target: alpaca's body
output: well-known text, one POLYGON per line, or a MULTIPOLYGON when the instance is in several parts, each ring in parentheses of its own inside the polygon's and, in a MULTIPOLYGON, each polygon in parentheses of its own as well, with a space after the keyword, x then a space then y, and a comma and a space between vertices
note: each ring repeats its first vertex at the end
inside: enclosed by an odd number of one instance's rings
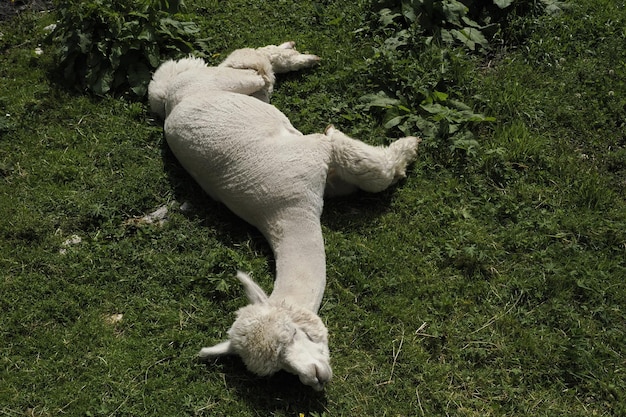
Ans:
POLYGON ((404 138, 388 148, 375 148, 349 138, 330 127, 325 134, 304 135, 293 127, 286 116, 267 102, 273 88, 274 74, 313 65, 319 60, 316 56, 298 54, 290 43, 279 46, 235 51, 220 67, 206 67, 200 60, 190 59, 165 63, 155 74, 149 89, 152 110, 165 118, 164 128, 167 142, 179 161, 207 193, 260 230, 270 243, 276 257, 276 279, 273 291, 268 298, 249 278, 240 277, 253 304, 241 310, 235 323, 229 332, 230 341, 202 351, 203 356, 231 353, 240 354, 250 369, 259 374, 269 374, 281 368, 298 374, 303 382, 318 388, 331 376, 328 354, 326 330, 315 314, 321 303, 326 277, 324 248, 320 220, 330 170, 335 171, 338 182, 346 182, 370 191, 380 191, 403 176, 406 164, 414 157, 418 141, 414 138, 404 138), (284 357, 278 358, 271 348, 254 352, 256 344, 267 344, 273 338, 280 341, 273 349, 283 350, 285 344, 295 345, 293 349, 285 349, 284 357), (271 330, 279 320, 266 321, 272 314, 285 317, 285 326, 271 330), (282 334, 285 327, 295 329, 286 341, 282 334), (247 337, 254 332, 263 338, 247 337))
MULTIPOLYGON (((266 236, 274 251, 290 250, 284 246, 299 246, 295 256, 276 256, 277 262, 287 259, 294 261, 290 274, 296 273, 300 276, 310 276, 309 280, 299 279, 297 288, 280 289, 283 268, 279 267, 273 298, 290 299, 295 303, 316 312, 319 307, 324 287, 325 265, 322 236, 319 221, 323 205, 323 196, 330 157, 330 143, 323 134, 305 136, 295 129, 284 115, 273 106, 253 97, 233 92, 212 91, 208 94, 191 86, 189 94, 174 107, 166 118, 164 126, 170 148, 184 167, 210 196, 222 202, 239 216, 256 227, 266 236), (311 283, 310 288, 303 287, 304 282, 311 283), (298 242, 287 243, 290 238, 298 242), (314 260, 316 265, 309 265, 314 260)), ((283 286, 290 287, 287 276, 283 286)))
MULTIPOLYGON (((290 133, 286 118, 273 107, 254 98, 233 93, 219 93, 212 97, 188 104, 184 101, 176 107, 166 121, 165 132, 176 132, 167 136, 169 146, 185 168, 210 196, 228 206, 233 212, 259 229, 267 238, 275 252, 282 250, 282 242, 289 239, 291 234, 298 240, 299 252, 304 259, 317 260, 320 265, 314 270, 304 270, 305 274, 311 274, 312 289, 316 294, 311 293, 296 297, 299 304, 306 299, 306 307, 317 312, 324 285, 316 281, 325 276, 324 268, 323 246, 319 222, 319 217, 322 211, 327 163, 320 149, 324 142, 300 135, 297 131, 290 133), (305 231, 309 231, 308 238, 314 246, 311 253, 301 253, 307 247, 302 239, 308 237, 305 231), (307 163, 310 154, 319 154, 313 161, 307 163), (224 134, 223 126, 229 126, 229 135, 224 134), (241 136, 232 134, 234 125, 241 136), (245 147, 235 145, 243 141, 247 143, 245 147), (315 159, 323 162, 318 165, 314 164, 315 159), (213 98, 221 99, 217 104, 213 98)), ((277 285, 281 282, 282 268, 278 268, 277 285)), ((300 269, 301 262, 295 262, 294 267, 300 269)), ((287 292, 283 295, 290 298, 293 293, 287 292)), ((277 263, 284 258, 276 255, 277 263)))

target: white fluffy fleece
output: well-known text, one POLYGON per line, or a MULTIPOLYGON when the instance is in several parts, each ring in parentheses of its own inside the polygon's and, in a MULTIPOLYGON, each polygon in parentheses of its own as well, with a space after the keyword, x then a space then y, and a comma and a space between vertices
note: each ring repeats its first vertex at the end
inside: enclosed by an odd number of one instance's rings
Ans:
POLYGON ((387 147, 374 147, 349 137, 330 126, 322 133, 304 135, 294 127, 283 113, 269 103, 276 74, 314 66, 320 59, 316 56, 297 52, 292 41, 281 45, 233 51, 219 67, 209 67, 201 60, 193 58, 165 62, 155 73, 149 87, 149 99, 152 110, 164 119, 164 131, 169 146, 181 164, 210 196, 222 202, 239 216, 259 229, 271 245, 276 261, 276 277, 272 293, 268 296, 245 274, 238 275, 251 302, 250 306, 242 308, 228 333, 229 340, 199 352, 203 358, 226 354, 239 354, 252 372, 266 376, 281 369, 298 375, 303 383, 320 390, 331 377, 327 330, 317 315, 322 299, 326 280, 325 252, 320 220, 325 192, 330 194, 343 193, 359 188, 372 192, 382 191, 404 176, 406 167, 415 157, 419 140, 414 137, 400 139, 387 147))

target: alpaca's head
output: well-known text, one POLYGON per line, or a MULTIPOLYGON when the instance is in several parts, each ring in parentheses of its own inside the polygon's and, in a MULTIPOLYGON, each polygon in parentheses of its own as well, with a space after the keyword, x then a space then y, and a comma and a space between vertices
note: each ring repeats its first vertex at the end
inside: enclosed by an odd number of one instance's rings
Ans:
POLYGON ((258 375, 269 375, 282 370, 298 375, 302 383, 311 386, 317 390, 321 390, 324 384, 332 378, 329 354, 327 330, 319 317, 311 311, 294 306, 272 304, 263 290, 246 275, 239 272, 238 277, 243 284, 251 304, 237 311, 237 318, 228 332, 229 340, 210 348, 203 348, 200 352, 200 356, 205 358, 227 354, 236 354, 240 356, 250 371, 258 375))

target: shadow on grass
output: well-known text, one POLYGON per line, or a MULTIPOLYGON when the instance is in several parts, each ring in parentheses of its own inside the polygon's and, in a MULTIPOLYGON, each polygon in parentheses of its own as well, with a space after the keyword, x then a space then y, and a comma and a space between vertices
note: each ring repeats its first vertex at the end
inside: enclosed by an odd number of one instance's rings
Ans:
MULTIPOLYGON (((300 382, 297 376, 281 371, 270 377, 260 377, 248 372, 241 359, 235 356, 227 356, 216 360, 221 364, 221 370, 225 375, 225 381, 227 386, 236 390, 238 396, 249 405, 251 409, 256 410, 256 415, 273 415, 280 411, 288 415, 298 415, 302 413, 309 416, 312 411, 321 414, 326 410, 327 401, 325 391, 318 392, 300 382)), ((212 362, 208 362, 207 367, 210 367, 212 362)))
POLYGON ((374 194, 362 191, 358 191, 352 194, 346 196, 329 198, 325 199, 324 211, 322 215, 322 225, 327 227, 332 230, 337 231, 360 230, 369 227, 374 220, 389 210, 396 186, 393 186, 382 192, 374 194))

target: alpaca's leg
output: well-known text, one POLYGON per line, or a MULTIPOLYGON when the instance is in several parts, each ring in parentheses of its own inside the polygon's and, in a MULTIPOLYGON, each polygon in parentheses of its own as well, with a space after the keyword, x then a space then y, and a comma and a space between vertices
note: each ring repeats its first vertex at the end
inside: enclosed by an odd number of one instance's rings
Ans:
MULTIPOLYGON (((267 78, 262 76, 257 72, 253 70, 247 70, 231 69, 232 73, 228 73, 228 79, 224 74, 225 81, 224 90, 246 95, 254 96, 256 97, 259 92, 264 92, 272 89, 272 84, 268 82, 267 78)), ((269 100, 262 100, 267 102, 269 100)))
MULTIPOLYGON (((253 70, 261 79, 262 83, 257 89, 252 92, 245 91, 244 94, 250 95, 265 102, 269 102, 275 81, 275 73, 281 73, 298 70, 304 68, 316 65, 319 61, 319 56, 298 53, 294 48, 295 42, 287 42, 277 46, 271 45, 256 49, 246 48, 233 51, 219 66, 241 70, 253 70)), ((255 86, 258 80, 253 77, 251 79, 255 86)))
POLYGON ((276 73, 282 73, 299 70, 317 65, 321 59, 318 56, 310 54, 302 54, 295 49, 295 42, 289 41, 278 46, 272 45, 256 49, 269 58, 272 65, 273 71, 276 73))
MULTIPOLYGON (((238 70, 252 70, 253 74, 251 80, 252 82, 256 81, 252 78, 256 77, 262 81, 258 88, 252 92, 246 92, 245 94, 252 96, 260 100, 268 103, 272 92, 275 81, 275 75, 269 57, 255 49, 246 48, 233 51, 218 67, 231 68, 238 70)), ((239 79, 236 84, 241 82, 239 79)))
POLYGON ((344 196, 352 193, 358 190, 358 186, 350 183, 342 179, 337 173, 335 169, 329 169, 324 194, 325 197, 335 197, 344 196))
MULTIPOLYGON (((420 139, 415 137, 406 137, 398 140, 386 147, 381 146, 375 147, 349 137, 330 125, 325 132, 332 145, 332 160, 330 168, 327 192, 333 194, 333 188, 342 187, 342 183, 352 184, 366 191, 373 192, 382 191, 405 176, 406 167, 415 157, 420 139), (341 180, 337 183, 333 180, 333 176, 337 176, 341 180)), ((346 193, 343 189, 338 193, 346 193)))

